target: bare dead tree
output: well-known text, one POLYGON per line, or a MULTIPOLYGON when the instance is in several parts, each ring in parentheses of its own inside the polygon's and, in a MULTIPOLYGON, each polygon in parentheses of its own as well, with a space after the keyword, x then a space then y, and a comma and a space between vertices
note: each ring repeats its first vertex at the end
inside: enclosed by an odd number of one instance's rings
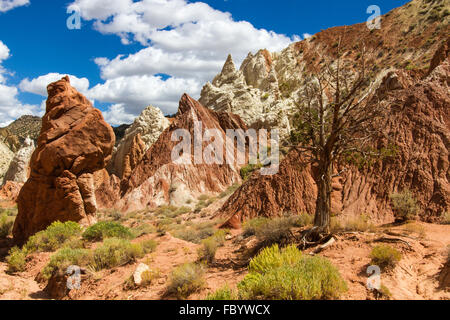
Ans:
POLYGON ((365 157, 372 153, 371 140, 377 133, 373 125, 382 114, 382 110, 376 98, 370 94, 371 75, 367 65, 367 53, 365 47, 361 48, 359 63, 355 65, 349 60, 344 61, 341 52, 342 36, 337 45, 337 53, 329 57, 322 57, 322 63, 317 71, 307 77, 297 105, 298 109, 293 137, 297 148, 301 148, 315 167, 316 171, 317 197, 315 217, 315 234, 328 234, 330 230, 332 181, 335 165, 342 157, 357 153, 365 157))

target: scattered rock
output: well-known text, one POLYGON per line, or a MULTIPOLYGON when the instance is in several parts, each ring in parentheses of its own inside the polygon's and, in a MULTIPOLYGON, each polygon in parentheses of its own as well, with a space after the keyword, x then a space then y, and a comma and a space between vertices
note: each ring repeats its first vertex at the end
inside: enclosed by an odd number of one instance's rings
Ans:
POLYGON ((142 281, 142 274, 147 271, 151 271, 150 270, 149 266, 143 263, 140 263, 133 274, 133 276, 134 284, 138 286, 141 285, 142 281))

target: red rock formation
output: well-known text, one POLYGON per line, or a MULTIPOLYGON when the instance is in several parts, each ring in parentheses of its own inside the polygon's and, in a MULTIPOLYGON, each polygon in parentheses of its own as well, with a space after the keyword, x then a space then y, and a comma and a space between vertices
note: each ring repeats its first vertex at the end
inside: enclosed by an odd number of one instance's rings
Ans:
POLYGON ((31 173, 30 177, 23 187, 18 198, 18 214, 13 230, 14 240, 20 244, 33 234, 44 229, 54 221, 66 221, 70 220, 88 224, 94 220, 93 216, 96 211, 96 204, 93 173, 104 168, 110 158, 115 139, 113 130, 104 120, 100 111, 94 108, 90 102, 70 85, 69 77, 66 77, 48 86, 48 97, 46 105, 46 113, 42 120, 42 128, 38 141, 38 145, 31 158, 31 173))
MULTIPOLYGON (((379 160, 368 169, 362 170, 347 166, 347 172, 333 183, 333 210, 348 215, 367 213, 375 222, 392 221, 392 210, 389 198, 390 194, 409 188, 413 192, 421 209, 419 215, 423 221, 437 221, 443 213, 450 209, 449 161, 450 157, 450 93, 448 89, 450 69, 450 59, 447 52, 447 57, 441 60, 440 66, 435 66, 428 78, 421 80, 413 79, 407 72, 399 71, 388 74, 377 91, 377 94, 389 110, 383 124, 383 136, 393 140, 381 139, 374 141, 374 146, 381 148, 393 143, 397 149, 395 157, 379 160)), ((293 149, 286 158, 281 162, 279 175, 262 177, 257 172, 239 189, 231 196, 216 215, 227 217, 226 227, 238 227, 242 221, 258 216, 276 216, 288 212, 299 214, 303 212, 314 213, 316 190, 311 168, 302 164, 300 154, 293 149)))
POLYGON ((13 204, 16 203, 19 193, 23 185, 23 183, 12 181, 8 181, 1 187, 0 192, 0 200, 13 204))
POLYGON ((125 155, 123 169, 123 178, 126 179, 130 177, 132 171, 137 165, 142 158, 145 152, 145 145, 140 136, 140 134, 138 134, 133 138, 129 152, 125 155))
MULTIPOLYGON (((143 158, 131 173, 129 180, 122 180, 122 199, 120 205, 124 210, 135 210, 147 207, 170 203, 182 205, 187 201, 205 193, 218 193, 235 183, 240 181, 239 167, 233 165, 223 164, 219 165, 194 164, 193 154, 189 155, 192 165, 174 163, 171 158, 172 150, 180 141, 172 141, 172 135, 176 129, 187 129, 194 138, 194 121, 202 121, 202 135, 206 129, 217 129, 224 136, 227 129, 248 129, 238 116, 228 113, 218 113, 204 107, 198 102, 185 94, 181 99, 178 112, 170 127, 166 129, 146 153, 143 158)), ((209 144, 204 142, 203 147, 209 144)))

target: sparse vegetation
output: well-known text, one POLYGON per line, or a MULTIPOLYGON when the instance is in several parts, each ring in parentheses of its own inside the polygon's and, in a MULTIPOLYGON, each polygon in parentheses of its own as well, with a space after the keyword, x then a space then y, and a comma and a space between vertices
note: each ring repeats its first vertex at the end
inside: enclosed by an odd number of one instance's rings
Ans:
POLYGON ((170 233, 175 237, 187 241, 199 244, 202 240, 214 235, 215 232, 213 227, 215 223, 207 222, 203 222, 205 223, 200 223, 184 227, 186 228, 176 230, 170 233))
POLYGON ((243 225, 243 236, 246 237, 252 236, 256 234, 256 230, 262 226, 262 225, 267 223, 268 221, 268 219, 263 217, 259 217, 246 221, 243 225))
POLYGON ((26 258, 27 256, 26 251, 22 250, 21 249, 17 247, 13 247, 9 252, 9 254, 6 258, 6 263, 7 261, 8 267, 7 272, 11 273, 24 271, 26 266, 26 258))
POLYGON ((42 271, 42 275, 44 279, 48 280, 54 273, 60 271, 65 272, 68 267, 72 265, 83 266, 89 264, 92 260, 92 255, 90 250, 78 248, 74 249, 66 247, 59 250, 51 257, 49 262, 46 266, 42 271))
POLYGON ((372 249, 370 256, 372 264, 377 265, 384 270, 393 269, 401 259, 401 253, 396 249, 390 246, 386 245, 378 245, 372 249))
POLYGON ((14 219, 10 217, 5 213, 0 216, 0 239, 4 239, 8 237, 11 233, 13 224, 14 224, 14 219))
POLYGON ((166 290, 166 295, 175 295, 180 299, 184 299, 188 297, 193 293, 197 292, 203 287, 205 283, 204 278, 204 268, 199 264, 188 263, 178 267, 174 269, 170 277, 168 286, 166 290))
POLYGON ((229 301, 232 300, 237 300, 237 296, 235 292, 227 285, 225 285, 213 293, 209 294, 206 298, 206 300, 229 301))
POLYGON ((232 194, 241 186, 238 184, 234 184, 227 189, 227 190, 222 192, 218 197, 219 199, 220 197, 220 199, 232 194))
POLYGON ((94 250, 93 255, 92 267, 97 271, 103 269, 107 269, 118 266, 127 264, 139 258, 142 258, 145 254, 145 249, 141 243, 132 243, 128 240, 116 238, 109 238, 104 240, 103 244, 94 250))
POLYGON ((241 168, 240 173, 241 177, 244 181, 248 179, 254 171, 261 169, 264 166, 260 163, 256 164, 248 164, 241 168))
POLYGON ((24 247, 28 253, 39 251, 40 252, 49 252, 54 251, 64 246, 65 244, 70 242, 73 245, 75 245, 78 239, 81 234, 81 228, 79 224, 75 222, 70 221, 63 223, 58 221, 53 223, 45 230, 41 231, 30 237, 24 247))
POLYGON ((336 217, 332 217, 331 222, 330 229, 332 233, 345 232, 350 232, 355 231, 364 232, 368 231, 373 232, 375 229, 375 225, 370 222, 369 216, 363 214, 358 216, 349 218, 342 221, 339 221, 336 217))
POLYGON ((207 263, 209 263, 213 262, 215 258, 216 252, 219 246, 217 241, 213 236, 202 241, 202 247, 198 249, 198 253, 199 261, 203 261, 207 263))
POLYGON ((390 196, 392 203, 394 211, 395 216, 397 221, 402 222, 415 219, 419 208, 415 199, 413 196, 412 192, 407 189, 399 193, 395 193, 390 196))
POLYGON ((124 226, 117 222, 105 221, 101 221, 91 226, 86 229, 82 236, 84 240, 95 241, 100 241, 107 238, 112 238, 112 237, 124 239, 129 239, 133 238, 133 234, 130 229, 124 226))
POLYGON ((240 299, 263 300, 298 300, 337 299, 341 294, 347 290, 347 285, 340 275, 338 271, 328 260, 317 256, 314 257, 304 256, 296 247, 292 246, 280 250, 277 245, 265 249, 256 257, 251 262, 249 268, 249 274, 238 285, 240 299))

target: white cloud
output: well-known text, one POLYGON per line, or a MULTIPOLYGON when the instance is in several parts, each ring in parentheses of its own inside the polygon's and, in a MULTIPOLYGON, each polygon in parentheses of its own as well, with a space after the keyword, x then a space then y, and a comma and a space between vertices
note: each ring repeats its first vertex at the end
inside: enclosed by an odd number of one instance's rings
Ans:
MULTIPOLYGON (((193 96, 199 96, 201 88, 201 83, 193 79, 170 78, 164 81, 161 77, 149 75, 133 75, 135 76, 120 77, 106 80, 105 84, 99 84, 89 90, 88 97, 100 101, 118 104, 125 108, 125 113, 129 114, 138 115, 142 109, 150 104, 159 107, 164 113, 169 114, 175 113, 178 108, 178 102, 183 93, 187 93, 193 96)), ((116 107, 115 111, 119 110, 116 107)))
POLYGON ((0 12, 5 12, 13 9, 17 7, 23 6, 29 4, 29 0, 0 0, 0 12))
POLYGON ((307 39, 311 37, 312 35, 308 33, 304 33, 303 36, 304 39, 307 39))
POLYGON ((108 110, 103 112, 103 115, 106 121, 110 124, 114 126, 120 125, 126 123, 132 123, 136 117, 132 114, 130 114, 125 111, 125 108, 123 104, 114 104, 108 108, 108 110))
MULTIPOLYGON (((43 96, 47 96, 47 86, 51 83, 59 80, 65 76, 65 74, 53 73, 49 73, 49 74, 41 76, 37 78, 30 80, 27 78, 23 79, 19 85, 20 90, 36 94, 43 96)), ((79 91, 84 94, 88 94, 89 84, 89 80, 86 78, 79 78, 73 75, 69 75, 71 85, 79 91)))
POLYGON ((35 105, 23 104, 18 100, 18 90, 16 87, 8 85, 6 80, 7 71, 2 67, 1 63, 9 57, 10 53, 9 49, 0 39, 0 127, 4 127, 10 123, 14 120, 23 115, 37 114, 41 112, 40 107, 35 105))
POLYGON ((234 21, 230 13, 215 10, 206 3, 181 0, 76 0, 68 7, 79 10, 83 19, 93 21, 95 29, 104 34, 114 34, 120 37, 124 44, 136 41, 147 47, 133 54, 120 55, 112 59, 101 57, 94 60, 101 70, 101 77, 106 81, 89 90, 88 97, 104 102, 114 103, 107 112, 110 119, 120 119, 118 113, 123 112, 126 119, 130 115, 137 116, 143 108, 150 104, 157 106, 166 114, 176 112, 181 95, 185 92, 198 99, 203 84, 213 78, 221 69, 229 52, 239 65, 247 54, 265 48, 271 51, 280 51, 292 42, 301 40, 299 36, 290 37, 263 29, 258 29, 246 21, 234 21), (168 74, 170 79, 164 80, 157 74, 168 74))

